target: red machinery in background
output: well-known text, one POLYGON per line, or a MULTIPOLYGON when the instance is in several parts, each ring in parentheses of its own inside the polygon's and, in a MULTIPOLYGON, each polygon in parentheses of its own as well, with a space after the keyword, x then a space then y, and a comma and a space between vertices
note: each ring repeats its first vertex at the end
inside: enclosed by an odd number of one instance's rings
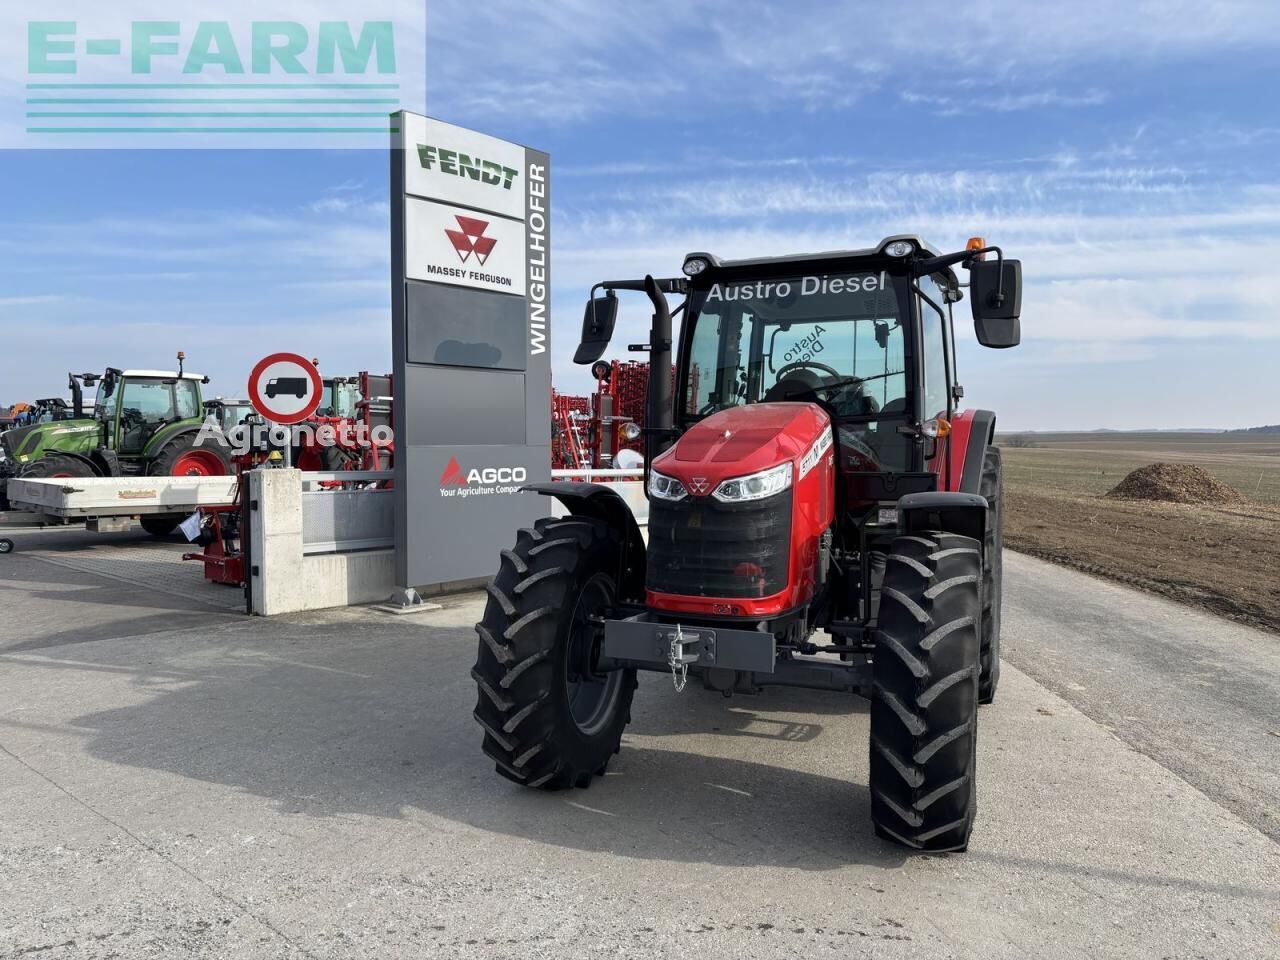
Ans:
POLYGON ((379 426, 393 429, 392 396, 393 379, 391 375, 373 375, 363 371, 354 378, 336 378, 325 381, 327 403, 323 403, 315 415, 304 422, 313 429, 305 432, 295 452, 294 465, 304 471, 386 470, 392 468, 394 460, 394 440, 379 439, 375 434, 379 426))
POLYGON ((552 469, 614 468, 619 453, 624 450, 643 453, 642 429, 644 425, 645 392, 649 373, 649 363, 639 361, 601 361, 592 364, 591 371, 597 382, 595 393, 589 397, 567 395, 552 391, 552 469))
POLYGON ((582 469, 592 466, 592 435, 591 398, 562 394, 552 388, 552 465, 554 469, 582 469))

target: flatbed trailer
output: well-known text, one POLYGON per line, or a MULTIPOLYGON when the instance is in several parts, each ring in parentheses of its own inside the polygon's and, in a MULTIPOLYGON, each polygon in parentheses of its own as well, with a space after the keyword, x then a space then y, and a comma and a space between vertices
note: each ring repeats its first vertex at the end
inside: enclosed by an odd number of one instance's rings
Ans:
POLYGON ((239 477, 232 475, 207 477, 197 476, 150 476, 71 478, 9 479, 6 490, 11 509, 0 513, 0 526, 57 525, 85 522, 91 530, 103 532, 123 529, 135 518, 167 516, 182 520, 202 506, 222 506, 234 503, 239 477))

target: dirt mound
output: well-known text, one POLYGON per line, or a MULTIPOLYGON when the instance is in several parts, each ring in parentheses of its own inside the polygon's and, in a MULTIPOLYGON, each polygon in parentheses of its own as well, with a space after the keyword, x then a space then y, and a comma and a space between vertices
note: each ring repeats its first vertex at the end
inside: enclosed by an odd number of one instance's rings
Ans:
POLYGON ((1190 504, 1217 504, 1241 502, 1244 498, 1237 490, 1221 482, 1199 467, 1189 464, 1156 463, 1133 470, 1117 485, 1104 495, 1108 498, 1126 500, 1140 500, 1190 504))

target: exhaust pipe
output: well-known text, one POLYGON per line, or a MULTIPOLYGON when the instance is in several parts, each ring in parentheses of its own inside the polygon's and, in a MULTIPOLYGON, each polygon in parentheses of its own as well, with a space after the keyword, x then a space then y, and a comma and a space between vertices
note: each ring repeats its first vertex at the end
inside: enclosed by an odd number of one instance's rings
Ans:
POLYGON ((649 343, 650 368, 646 402, 645 472, 646 480, 651 462, 668 447, 673 423, 671 364, 672 350, 672 320, 667 300, 652 275, 646 275, 643 288, 654 306, 649 343))

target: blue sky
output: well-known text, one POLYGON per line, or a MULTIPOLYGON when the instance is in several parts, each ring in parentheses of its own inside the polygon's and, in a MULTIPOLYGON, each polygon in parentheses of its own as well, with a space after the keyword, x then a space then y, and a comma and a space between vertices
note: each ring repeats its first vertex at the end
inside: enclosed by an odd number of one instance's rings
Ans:
MULTIPOLYGON (((553 158, 553 344, 557 387, 585 392, 587 379, 569 362, 587 289, 598 278, 677 272, 684 251, 703 248, 731 257, 867 246, 892 233, 917 232, 937 247, 956 248, 978 233, 1024 261, 1023 346, 1015 351, 983 351, 962 320, 960 371, 971 404, 994 408, 1007 429, 1245 426, 1280 421, 1276 264, 1280 253, 1280 3, 1027 3, 652 3, 628 5, 562 0, 539 5, 433 0, 428 9, 427 110, 437 117, 550 151, 553 158)), ((390 369, 387 159, 380 151, 0 151, 0 402, 58 394, 68 372, 118 365, 167 366, 178 348, 226 394, 242 394, 249 368, 265 352, 290 348, 319 357, 327 372, 390 369)), ((640 340, 645 310, 633 301, 615 343, 640 340)))

